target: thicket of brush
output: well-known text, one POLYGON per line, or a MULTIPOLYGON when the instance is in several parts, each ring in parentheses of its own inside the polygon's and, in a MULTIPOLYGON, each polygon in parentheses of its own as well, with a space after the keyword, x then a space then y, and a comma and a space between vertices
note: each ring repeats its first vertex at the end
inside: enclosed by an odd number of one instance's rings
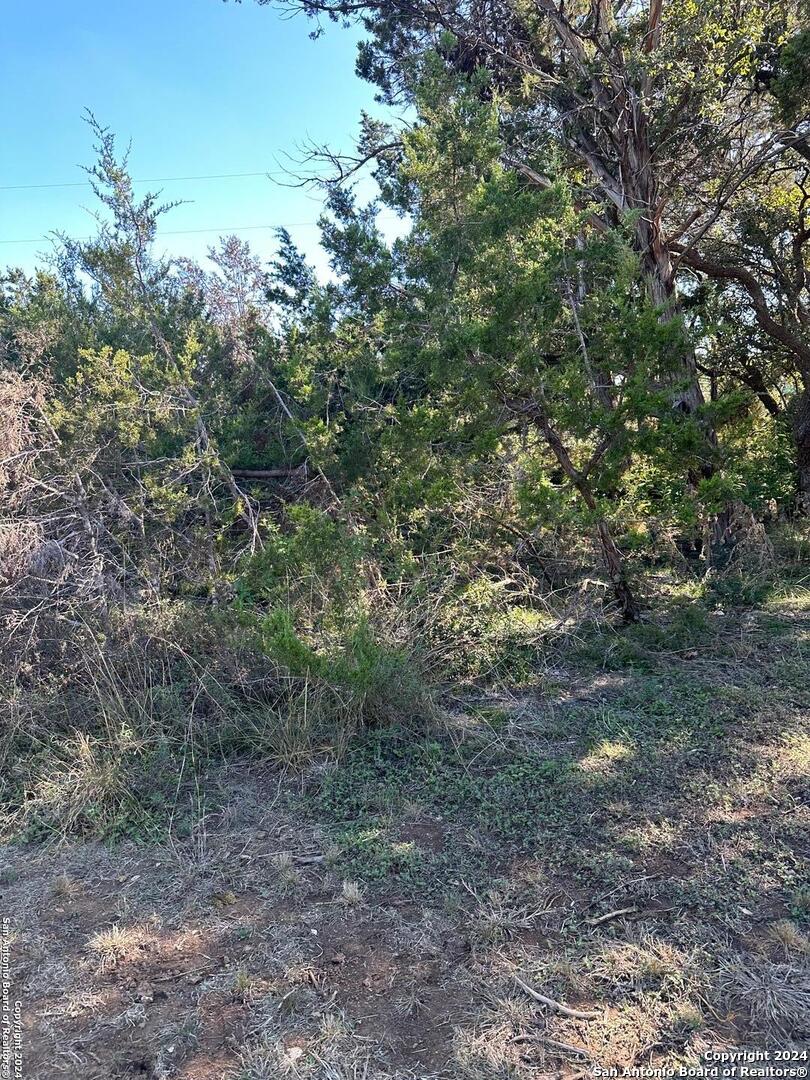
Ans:
POLYGON ((399 183, 418 192, 413 233, 389 249, 376 231, 373 214, 333 191, 322 231, 337 277, 322 285, 283 234, 277 263, 265 269, 235 237, 211 253, 213 270, 159 260, 151 251, 162 207, 152 195, 139 202, 109 133, 97 128, 99 162, 92 174, 108 218, 92 243, 59 242, 53 262, 32 277, 8 271, 0 300, 0 710, 0 799, 4 829, 30 836, 68 832, 112 836, 185 829, 211 793, 204 776, 210 765, 238 758, 271 759, 292 768, 341 754, 362 725, 422 724, 434 716, 437 689, 459 679, 530 681, 547 644, 591 621, 635 620, 656 579, 688 581, 727 602, 745 598, 751 573, 768 577, 774 558, 766 527, 797 512, 788 428, 732 380, 693 416, 671 408, 681 369, 670 361, 707 332, 700 319, 666 318, 648 301, 622 230, 591 236, 562 179, 550 193, 523 190, 497 168, 498 147, 487 108, 469 99, 463 125, 450 115, 437 142, 435 116, 411 147, 399 183), (476 242, 456 233, 451 203, 475 218, 476 242), (456 188, 449 192, 441 155, 459 155, 465 159, 456 188), (441 181, 448 202, 438 220, 433 187, 441 181))

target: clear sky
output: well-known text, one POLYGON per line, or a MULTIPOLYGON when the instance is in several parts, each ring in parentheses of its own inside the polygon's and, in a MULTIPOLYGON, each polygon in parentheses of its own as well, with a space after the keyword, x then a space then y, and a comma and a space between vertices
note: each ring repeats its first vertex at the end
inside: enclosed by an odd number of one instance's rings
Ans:
MULTIPOLYGON (((355 36, 331 24, 319 40, 309 40, 312 24, 303 18, 283 19, 270 7, 209 0, 0 0, 0 95, 0 209, 0 265, 18 265, 30 270, 49 243, 6 243, 36 239, 56 229, 81 237, 92 231, 92 194, 87 187, 46 187, 6 190, 10 186, 82 183, 81 164, 92 164, 91 133, 81 118, 86 107, 117 134, 122 145, 132 140, 131 171, 135 179, 199 176, 205 174, 276 172, 307 138, 348 150, 353 144, 362 107, 379 114, 371 87, 354 76, 355 36)), ((318 218, 322 196, 316 191, 294 190, 262 177, 176 181, 150 185, 163 190, 165 198, 190 200, 164 219, 163 231, 215 230, 162 236, 159 246, 170 253, 202 258, 220 232, 238 231, 261 256, 270 256, 275 247, 271 231, 236 227, 286 224, 297 244, 311 256, 317 251, 317 230, 310 225, 318 218)))

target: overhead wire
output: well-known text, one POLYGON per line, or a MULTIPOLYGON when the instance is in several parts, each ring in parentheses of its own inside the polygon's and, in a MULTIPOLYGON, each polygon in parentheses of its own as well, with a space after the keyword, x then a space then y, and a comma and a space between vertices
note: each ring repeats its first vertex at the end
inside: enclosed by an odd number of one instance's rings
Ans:
MULTIPOLYGON (((289 174, 282 171, 262 171, 260 172, 253 172, 218 174, 205 174, 186 176, 163 177, 148 179, 137 179, 130 181, 134 184, 163 183, 184 181, 211 180, 229 179, 284 176, 289 174)), ((0 191, 11 191, 86 187, 93 186, 90 180, 84 181, 24 184, 8 185, 0 185, 0 191)))
MULTIPOLYGON (((162 237, 208 233, 234 233, 246 231, 265 230, 271 230, 285 228, 310 227, 316 227, 319 223, 310 221, 272 224, 265 224, 238 226, 209 227, 181 230, 172 230, 162 231, 157 234, 158 239, 162 237)), ((43 236, 38 238, 24 239, 0 239, 0 244, 6 245, 19 244, 31 244, 47 242, 54 237, 60 239, 57 232, 51 236, 43 236)), ((81 237, 69 237, 65 238, 74 242, 90 241, 93 236, 83 236, 81 237)))
MULTIPOLYGON (((270 230, 290 228, 317 227, 319 223, 314 221, 268 224, 255 224, 239 226, 207 227, 190 229, 161 231, 157 238, 173 236, 212 233, 235 233, 247 231, 270 230)), ((191 175, 132 180, 132 184, 142 184, 215 180, 283 176, 290 174, 278 172, 256 172, 191 175)), ((0 191, 13 191, 64 188, 87 187, 92 186, 90 181, 56 183, 12 185, 0 185, 0 191)), ((56 233, 35 238, 20 238, 0 239, 0 245, 27 245, 48 242, 56 233)), ((93 238, 89 236, 66 238, 75 242, 83 242, 93 238)))

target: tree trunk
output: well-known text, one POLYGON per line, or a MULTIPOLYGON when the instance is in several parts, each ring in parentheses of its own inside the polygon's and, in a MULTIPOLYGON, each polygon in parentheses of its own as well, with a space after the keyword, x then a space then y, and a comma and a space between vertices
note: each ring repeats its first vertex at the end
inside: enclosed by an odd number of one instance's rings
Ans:
POLYGON ((623 620, 628 623, 637 621, 640 613, 637 602, 624 574, 623 561, 622 556, 604 519, 600 519, 597 523, 597 530, 602 547, 605 564, 613 586, 615 596, 618 603, 623 620))
MULTIPOLYGON (((744 266, 730 265, 707 258, 692 250, 682 250, 684 263, 718 281, 735 281, 747 292, 758 324, 767 336, 790 352, 795 358, 796 367, 801 373, 803 387, 788 407, 795 450, 799 505, 806 513, 810 513, 810 344, 807 340, 806 329, 800 324, 786 325, 771 311, 765 289, 752 271, 744 266)), ((759 384, 748 379, 743 379, 756 390, 771 415, 778 415, 778 405, 770 394, 763 395, 764 381, 759 375, 759 384)), ((678 244, 672 249, 678 251, 678 244)))
POLYGON ((552 425, 544 407, 537 405, 534 410, 535 417, 548 445, 552 451, 566 476, 578 492, 589 511, 596 516, 596 526, 605 564, 623 620, 628 623, 637 621, 641 612, 625 574, 623 558, 604 517, 599 514, 598 505, 587 476, 587 471, 577 469, 559 435, 552 425))
POLYGON ((791 403, 790 410, 791 428, 794 442, 797 476, 798 499, 799 507, 803 513, 810 513, 810 384, 807 384, 791 403))
MULTIPOLYGON (((675 276, 671 255, 661 236, 660 224, 650 216, 654 212, 650 209, 640 220, 637 227, 637 237, 640 248, 641 262, 650 299, 661 311, 661 320, 665 322, 675 318, 679 309, 675 289, 675 276)), ((684 384, 673 397, 673 406, 688 415, 694 414, 705 401, 700 384, 695 355, 692 349, 687 347, 679 358, 680 375, 684 384)), ((714 442, 714 432, 708 432, 710 444, 714 442)))
MULTIPOLYGON (((671 252, 663 240, 659 221, 651 215, 640 218, 636 231, 641 250, 641 261, 650 298, 661 310, 661 319, 665 321, 675 317, 679 310, 671 252)), ((687 416, 693 416, 705 403, 695 352, 686 342, 679 358, 679 375, 682 381, 673 396, 673 407, 687 416)), ((703 545, 705 557, 709 566, 725 566, 731 558, 735 539, 730 527, 733 518, 732 507, 726 506, 707 522, 707 543, 703 545)), ((717 432, 712 424, 702 417, 699 422, 706 442, 706 458, 699 470, 691 469, 688 475, 689 484, 696 489, 701 479, 711 477, 716 469, 711 455, 718 445, 717 432)), ((696 538, 699 549, 700 540, 696 538)))

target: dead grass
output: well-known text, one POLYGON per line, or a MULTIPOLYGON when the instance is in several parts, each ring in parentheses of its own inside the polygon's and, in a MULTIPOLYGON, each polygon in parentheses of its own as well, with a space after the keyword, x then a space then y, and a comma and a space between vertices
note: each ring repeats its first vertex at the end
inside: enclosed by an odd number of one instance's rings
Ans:
MULTIPOLYGON (((73 1074, 96 1080, 142 1075, 178 1080, 284 1080, 519 1080, 580 1073, 595 1062, 605 1067, 690 1064, 708 1047, 767 1046, 806 1038, 810 1001, 810 910, 805 869, 810 634, 802 611, 714 616, 701 646, 689 657, 647 627, 574 643, 539 688, 488 699, 479 688, 472 706, 458 694, 444 724, 419 735, 381 728, 362 734, 339 766, 318 755, 301 775, 290 775, 255 759, 208 765, 188 836, 173 827, 163 844, 124 832, 113 847, 62 841, 55 865, 52 850, 30 842, 0 850, 4 902, 13 914, 12 978, 24 1002, 30 1080, 73 1074), (515 973, 548 1001, 534 1000, 519 989, 515 973)), ((122 807, 115 764, 97 743, 66 740, 56 775, 51 757, 41 773, 51 807, 79 822, 93 806, 122 807)), ((117 712, 122 752, 140 753, 117 712)))
POLYGON ((807 934, 803 932, 793 920, 787 919, 779 919, 768 928, 767 935, 774 947, 783 953, 786 960, 793 956, 800 957, 810 955, 810 939, 807 934))
POLYGON ((340 898, 343 904, 349 907, 357 907, 363 903, 363 894, 359 884, 354 881, 345 880, 342 884, 340 898))
POLYGON ((797 1039, 810 1034, 810 970, 792 965, 759 960, 749 966, 736 959, 728 963, 720 971, 725 994, 731 1002, 743 1008, 749 1015, 757 1032, 771 1038, 779 1036, 797 1039))
POLYGON ((92 935, 87 944, 88 951, 96 957, 102 972, 128 958, 134 958, 152 937, 147 929, 139 926, 124 927, 114 924, 108 928, 99 931, 92 935))
POLYGON ((517 885, 491 889, 482 896, 466 883, 462 882, 467 892, 472 896, 474 903, 468 910, 467 916, 470 935, 474 944, 478 946, 491 947, 506 939, 515 937, 522 931, 530 931, 542 916, 550 912, 549 899, 536 894, 532 897, 534 903, 528 903, 523 896, 526 890, 517 885))

